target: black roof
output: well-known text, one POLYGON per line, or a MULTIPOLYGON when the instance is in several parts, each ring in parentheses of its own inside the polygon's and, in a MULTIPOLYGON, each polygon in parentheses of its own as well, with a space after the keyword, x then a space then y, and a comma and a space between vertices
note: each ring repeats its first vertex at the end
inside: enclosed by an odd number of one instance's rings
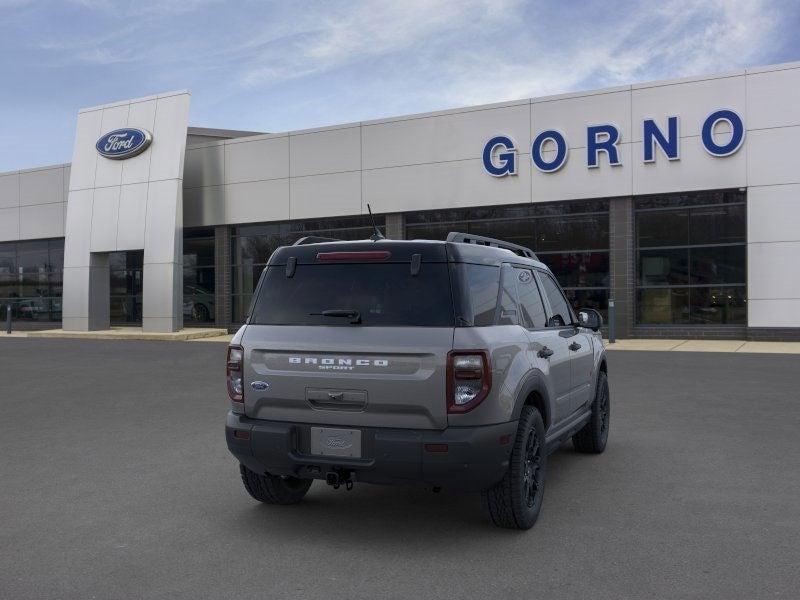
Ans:
MULTIPOLYGON (((306 241, 299 245, 279 247, 269 258, 269 265, 285 265, 290 258, 294 257, 298 264, 313 264, 318 262, 318 253, 343 252, 387 251, 391 255, 383 262, 398 263, 410 263, 414 254, 419 254, 422 262, 461 262, 492 265, 498 265, 504 262, 548 268, 538 260, 519 255, 508 249, 468 243, 433 240, 394 240, 385 239, 376 241, 369 240, 312 242, 306 241)), ((364 262, 356 256, 350 262, 364 262)))

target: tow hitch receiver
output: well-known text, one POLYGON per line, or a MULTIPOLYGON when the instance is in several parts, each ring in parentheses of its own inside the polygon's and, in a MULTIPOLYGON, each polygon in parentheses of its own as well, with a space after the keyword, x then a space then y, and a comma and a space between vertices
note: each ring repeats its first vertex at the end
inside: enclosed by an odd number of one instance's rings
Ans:
POLYGON ((326 480, 327 484, 332 486, 335 489, 339 489, 340 485, 345 485, 346 490, 349 491, 353 489, 355 478, 353 472, 343 470, 339 469, 340 470, 331 471, 326 474, 326 480))

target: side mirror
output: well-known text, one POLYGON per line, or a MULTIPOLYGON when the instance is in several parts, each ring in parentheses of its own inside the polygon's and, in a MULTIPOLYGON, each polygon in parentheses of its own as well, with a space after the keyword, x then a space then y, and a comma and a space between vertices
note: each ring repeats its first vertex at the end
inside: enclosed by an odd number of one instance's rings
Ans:
POLYGON ((582 327, 588 328, 594 331, 598 331, 603 324, 603 319, 599 312, 594 309, 588 308, 578 310, 578 317, 579 325, 582 327))

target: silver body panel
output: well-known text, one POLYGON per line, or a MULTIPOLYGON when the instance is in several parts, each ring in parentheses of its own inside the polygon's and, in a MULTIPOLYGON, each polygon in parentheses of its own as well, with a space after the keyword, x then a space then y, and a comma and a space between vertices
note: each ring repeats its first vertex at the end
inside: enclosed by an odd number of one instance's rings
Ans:
POLYGON ((245 410, 248 417, 270 420, 335 425, 429 429, 444 429, 447 425, 446 407, 444 402, 447 353, 452 349, 453 328, 326 326, 247 326, 241 338, 245 351, 245 410), (270 387, 262 391, 251 390, 250 381, 266 381, 270 387), (320 402, 322 390, 332 396, 320 402), (363 402, 363 408, 354 410, 353 403, 363 402), (341 407, 336 406, 339 392, 342 397, 341 407))

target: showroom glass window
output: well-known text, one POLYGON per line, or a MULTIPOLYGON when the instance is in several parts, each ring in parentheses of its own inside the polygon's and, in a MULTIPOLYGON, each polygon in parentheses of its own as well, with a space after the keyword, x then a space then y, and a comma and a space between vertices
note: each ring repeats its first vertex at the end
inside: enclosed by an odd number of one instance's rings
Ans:
MULTIPOLYGON (((345 240, 368 239, 373 232, 369 216, 353 216, 278 223, 243 225, 233 227, 232 236, 232 322, 241 324, 246 316, 254 288, 269 257, 279 246, 290 245, 302 237, 315 236, 345 240)), ((375 222, 385 235, 385 216, 375 215, 375 222)))
POLYGON ((609 200, 595 200, 593 201, 565 202, 429 211, 406 213, 406 239, 435 239, 444 240, 449 232, 458 231, 501 239, 531 248, 542 262, 552 270, 574 308, 594 308, 606 315, 610 282, 609 255, 609 200))
POLYGON ((215 240, 213 228, 184 229, 183 250, 183 319, 185 325, 202 325, 215 322, 215 240))
POLYGON ((651 196, 635 199, 637 274, 637 324, 650 324, 707 325, 746 325, 746 193, 734 190, 651 196))
POLYGON ((109 253, 110 291, 110 324, 115 325, 142 325, 143 289, 143 267, 144 251, 139 250, 109 253))
POLYGON ((11 305, 12 318, 27 321, 58 322, 62 317, 62 295, 64 239, 59 239, 0 243, 0 319, 6 319, 6 306, 11 305))

